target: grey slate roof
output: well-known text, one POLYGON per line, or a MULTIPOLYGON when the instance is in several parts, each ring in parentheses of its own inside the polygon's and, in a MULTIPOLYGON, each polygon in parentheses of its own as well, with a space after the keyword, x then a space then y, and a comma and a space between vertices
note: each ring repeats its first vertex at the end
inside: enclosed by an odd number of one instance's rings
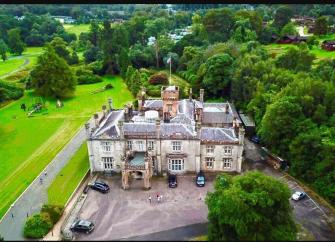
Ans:
POLYGON ((144 106, 145 108, 154 109, 158 109, 163 108, 163 101, 159 99, 154 99, 156 100, 145 100, 144 106))
POLYGON ((123 127, 124 133, 124 135, 145 134, 150 135, 155 135, 156 133, 156 125, 153 123, 124 123, 123 127))
POLYGON ((193 133, 192 128, 191 126, 183 124, 177 123, 179 124, 173 123, 162 123, 160 129, 160 137, 164 139, 165 138, 179 137, 178 136, 188 139, 186 138, 191 139, 196 137, 195 133, 193 133))
POLYGON ((228 107, 229 112, 228 114, 224 111, 226 111, 226 105, 227 103, 204 103, 203 116, 203 123, 206 124, 219 123, 223 123, 227 124, 228 123, 232 123, 233 121, 234 116, 236 117, 239 123, 241 123, 235 109, 232 109, 231 105, 228 103, 228 107))
POLYGON ((98 129, 94 131, 94 132, 92 135, 93 138, 97 138, 102 135, 105 134, 109 136, 110 138, 115 137, 119 135, 119 131, 117 126, 117 122, 124 117, 124 110, 117 110, 110 112, 107 116, 107 118, 103 121, 98 129))
POLYGON ((238 138, 236 137, 233 129, 223 128, 218 128, 202 127, 200 131, 200 139, 203 141, 220 141, 225 142, 223 141, 233 142, 237 142, 238 140, 238 138))

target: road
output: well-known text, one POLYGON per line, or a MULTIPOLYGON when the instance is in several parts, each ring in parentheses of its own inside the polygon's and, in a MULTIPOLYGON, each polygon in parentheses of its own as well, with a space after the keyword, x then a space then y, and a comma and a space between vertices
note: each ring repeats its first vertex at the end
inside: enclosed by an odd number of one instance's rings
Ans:
MULTIPOLYGON (((303 225, 308 231, 312 233, 316 240, 335 240, 335 233, 327 222, 325 216, 328 216, 328 218, 334 220, 334 214, 328 209, 319 204, 307 193, 307 198, 297 202, 290 200, 290 202, 293 208, 294 218, 295 216, 296 221, 303 225)), ((242 168, 244 172, 250 170, 259 170, 268 175, 275 177, 288 185, 293 195, 294 191, 304 191, 304 189, 296 182, 294 180, 284 173, 274 169, 262 160, 261 161, 260 148, 248 140, 246 140, 245 149, 245 161, 242 168)))
POLYGON ((83 126, 70 141, 55 157, 41 173, 29 186, 14 203, 4 216, 0 222, 0 233, 4 238, 4 240, 24 240, 23 233, 23 227, 28 215, 31 215, 39 212, 43 204, 48 202, 47 190, 49 186, 60 171, 67 163, 76 152, 84 141, 86 140, 85 128, 83 126), (40 178, 42 178, 42 183, 40 182, 40 178))
MULTIPOLYGON (((23 69, 30 63, 30 60, 28 58, 24 58, 24 62, 21 66, 14 70, 5 74, 0 76, 0 79, 3 79, 23 69)), ((23 58, 24 57, 13 57, 9 59, 23 58)))

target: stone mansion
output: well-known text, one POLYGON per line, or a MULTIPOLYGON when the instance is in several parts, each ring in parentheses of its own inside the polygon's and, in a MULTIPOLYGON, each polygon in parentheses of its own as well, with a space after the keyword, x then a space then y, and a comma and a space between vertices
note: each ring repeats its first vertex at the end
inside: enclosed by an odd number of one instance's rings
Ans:
POLYGON ((192 89, 190 89, 189 98, 179 100, 179 86, 163 86, 161 90, 161 99, 146 99, 146 94, 143 88, 138 97, 138 109, 134 110, 131 104, 126 105, 124 109, 113 109, 111 98, 109 102, 109 111, 105 105, 101 116, 95 115, 95 126, 91 127, 87 122, 86 128, 88 152, 91 172, 122 172, 122 185, 124 189, 129 188, 129 177, 143 178, 145 188, 149 189, 152 175, 168 174, 179 174, 203 171, 207 172, 214 171, 241 172, 244 137, 244 130, 234 106, 230 103, 204 103, 204 89, 200 89, 200 98, 196 100, 192 98, 192 89))

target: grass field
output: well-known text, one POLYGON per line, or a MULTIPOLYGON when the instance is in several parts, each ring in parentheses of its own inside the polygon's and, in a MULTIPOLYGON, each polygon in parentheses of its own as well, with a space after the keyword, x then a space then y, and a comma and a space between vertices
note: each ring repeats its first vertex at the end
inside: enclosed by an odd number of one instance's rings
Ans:
POLYGON ((48 189, 48 204, 56 204, 64 206, 77 186, 88 170, 89 166, 87 146, 86 141, 74 155, 64 168, 62 169, 48 189))
POLYGON ((72 98, 64 100, 64 107, 58 110, 55 104, 56 100, 49 98, 45 100, 48 107, 48 115, 43 115, 39 114, 34 117, 28 118, 24 112, 20 109, 20 105, 24 103, 29 107, 33 102, 34 95, 32 91, 26 92, 25 96, 19 100, 11 103, 0 110, 0 155, 1 159, 0 166, 0 217, 2 217, 8 208, 23 191, 44 168, 72 137, 83 123, 97 111, 100 111, 103 104, 107 104, 107 98, 113 97, 113 106, 118 107, 133 99, 124 82, 118 77, 104 77, 104 82, 95 84, 77 86, 76 95, 72 98), (101 88, 108 83, 111 83, 115 88, 96 94, 90 92, 101 88))
POLYGON ((17 56, 11 55, 8 52, 7 55, 9 58, 8 60, 4 62, 0 61, 0 79, 3 79, 9 81, 16 81, 25 76, 34 65, 36 64, 37 60, 37 56, 41 54, 43 50, 42 47, 28 47, 22 54, 21 56, 17 56), (9 75, 12 71, 13 73, 9 75))
POLYGON ((64 28, 67 32, 76 34, 77 37, 79 37, 80 33, 84 32, 88 32, 89 30, 90 24, 80 24, 76 25, 68 24, 64 24, 63 26, 64 28))

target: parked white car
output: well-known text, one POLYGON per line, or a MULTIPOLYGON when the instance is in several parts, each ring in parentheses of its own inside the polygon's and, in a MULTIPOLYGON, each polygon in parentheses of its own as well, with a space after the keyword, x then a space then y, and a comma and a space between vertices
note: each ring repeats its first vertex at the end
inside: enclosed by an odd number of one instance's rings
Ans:
POLYGON ((304 192, 297 191, 291 196, 291 200, 292 199, 296 201, 299 201, 300 200, 306 196, 306 193, 304 192))

